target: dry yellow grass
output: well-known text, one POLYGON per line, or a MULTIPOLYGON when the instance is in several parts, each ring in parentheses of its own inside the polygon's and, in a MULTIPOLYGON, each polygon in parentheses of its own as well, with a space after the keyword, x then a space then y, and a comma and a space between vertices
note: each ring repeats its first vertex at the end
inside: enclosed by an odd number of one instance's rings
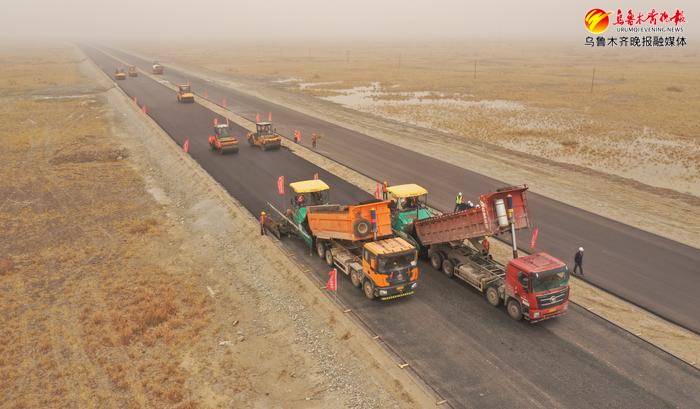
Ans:
POLYGON ((232 43, 187 44, 177 48, 164 44, 135 46, 140 52, 191 66, 197 65, 235 77, 262 80, 270 85, 319 97, 334 97, 352 88, 379 82, 379 92, 367 100, 358 100, 350 107, 389 118, 445 130, 459 138, 474 138, 549 159, 578 165, 637 180, 648 184, 700 195, 697 181, 700 176, 700 119, 695 112, 700 103, 700 57, 689 48, 655 49, 590 49, 577 45, 478 44, 461 43, 371 44, 273 44, 251 46, 232 43), (377 104, 373 102, 400 102, 406 99, 406 92, 428 92, 421 103, 377 104), (290 78, 319 84, 300 89, 295 82, 273 82, 290 78), (595 68, 595 83, 591 93, 591 79, 595 68), (499 101, 514 102, 518 105, 502 105, 499 101))
POLYGON ((81 79, 68 48, 46 48, 38 57, 35 50, 10 54, 18 65, 3 64, 0 73, 4 90, 0 112, 3 119, 3 159, 0 169, 0 230, 4 231, 0 249, 4 267, 1 277, 0 376, 3 392, 2 407, 104 407, 111 406, 188 407, 184 376, 177 357, 202 330, 211 318, 211 305, 194 277, 145 257, 146 243, 165 240, 159 228, 165 222, 156 203, 146 198, 142 181, 125 161, 127 153, 112 146, 103 107, 98 94, 62 99, 64 90, 81 79), (35 93, 39 98, 18 98, 35 93))

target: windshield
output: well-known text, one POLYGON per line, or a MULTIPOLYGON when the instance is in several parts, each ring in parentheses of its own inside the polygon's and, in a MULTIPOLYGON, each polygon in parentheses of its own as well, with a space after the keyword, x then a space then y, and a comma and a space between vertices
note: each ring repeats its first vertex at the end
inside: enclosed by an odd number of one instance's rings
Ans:
POLYGON ((227 127, 217 127, 217 132, 220 137, 226 137, 231 136, 227 127))
POLYGON ((183 92, 190 92, 190 86, 180 86, 180 90, 183 92))
POLYGON ((410 251, 393 255, 382 255, 378 257, 378 264, 377 271, 380 273, 390 273, 394 271, 406 269, 411 267, 416 257, 416 253, 412 250, 410 251))
POLYGON ((558 288, 567 285, 569 280, 569 270, 566 267, 539 273, 535 273, 531 274, 532 286, 532 292, 542 292, 558 288))

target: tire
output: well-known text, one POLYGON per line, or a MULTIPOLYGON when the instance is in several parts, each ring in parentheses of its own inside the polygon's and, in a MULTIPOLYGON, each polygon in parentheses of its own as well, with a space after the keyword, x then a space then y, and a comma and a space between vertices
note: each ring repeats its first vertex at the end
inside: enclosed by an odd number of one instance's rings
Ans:
POLYGON ((486 298, 490 305, 497 307, 500 305, 500 296, 496 287, 491 286, 486 289, 486 298))
POLYGON ((370 280, 365 280, 363 286, 363 291, 368 299, 372 300, 375 298, 374 291, 374 286, 371 282, 370 280))
POLYGON ((319 258, 324 259, 325 257, 326 251, 326 247, 324 242, 320 240, 316 240, 316 252, 319 258))
POLYGON ((507 304, 507 311, 509 316, 513 319, 517 321, 521 320, 523 318, 522 311, 521 307, 519 302, 513 299, 510 299, 507 304))
POLYGON ((448 259, 445 259, 442 263, 442 270, 444 274, 451 278, 454 276, 454 266, 453 262, 448 259))
POLYGON ((441 253, 437 252, 431 254, 430 259, 431 264, 433 268, 439 271, 441 269, 443 261, 443 257, 441 253))
POLYGON ((325 256, 325 260, 327 264, 327 265, 332 267, 334 264, 332 253, 330 249, 326 249, 325 256))
POLYGON ((352 285, 357 288, 360 288, 362 285, 362 278, 359 272, 355 270, 353 270, 350 275, 352 285))
POLYGON ((366 236, 371 233, 371 226, 370 222, 364 219, 359 219, 354 222, 352 227, 353 229, 354 234, 359 237, 363 237, 366 236))

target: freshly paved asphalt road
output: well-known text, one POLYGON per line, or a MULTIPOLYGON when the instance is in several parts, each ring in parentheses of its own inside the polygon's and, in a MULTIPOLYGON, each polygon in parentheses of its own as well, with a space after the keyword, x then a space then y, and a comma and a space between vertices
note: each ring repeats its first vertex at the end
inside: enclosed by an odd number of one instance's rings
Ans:
MULTIPOLYGON (((700 292, 700 250, 629 226, 530 192, 528 198, 534 221, 540 231, 538 247, 573 265, 573 255, 579 246, 586 248, 584 262, 586 280, 617 295, 695 332, 700 334, 700 303, 696 300, 700 292)), ((378 180, 389 180, 392 184, 417 183, 429 189, 429 203, 443 211, 452 210, 455 192, 462 191, 466 198, 474 198, 495 188, 503 187, 504 183, 368 136, 207 81, 203 79, 184 75, 166 65, 164 77, 174 83, 190 81, 195 92, 207 91, 210 100, 220 102, 226 96, 230 111, 252 120, 259 111, 264 118, 271 111, 277 130, 290 137, 295 129, 300 129, 305 137, 301 142, 309 147, 311 132, 322 132, 324 136, 319 145, 320 152, 336 161, 378 180)), ((152 62, 115 50, 110 50, 121 58, 147 70, 152 62)), ((529 245, 529 231, 519 234, 519 243, 525 246, 529 245)))
MULTIPOLYGON (((455 407, 555 407, 570 408, 615 407, 641 408, 700 407, 700 372, 622 330, 575 306, 563 317, 534 325, 512 321, 502 309, 494 309, 474 290, 431 269, 426 263, 421 263, 422 274, 417 294, 389 302, 369 301, 344 278, 339 281, 339 298, 351 308, 430 384, 455 407)), ((290 181, 309 178, 314 172, 331 185, 333 198, 341 202, 351 203, 368 198, 367 193, 331 175, 285 150, 266 152, 242 144, 239 154, 223 156, 210 152, 206 140, 215 114, 197 104, 177 104, 173 91, 144 76, 117 82, 124 91, 148 106, 149 114, 180 145, 189 137, 191 156, 252 213, 257 214, 266 201, 279 201, 276 190, 277 175, 283 175, 290 181)), ((309 256, 299 240, 286 240, 285 245, 321 279, 326 275, 328 267, 315 256, 309 256)), ((94 48, 83 47, 89 57, 110 76, 119 63, 94 48)), ((235 134, 242 138, 245 130, 234 127, 235 134)))

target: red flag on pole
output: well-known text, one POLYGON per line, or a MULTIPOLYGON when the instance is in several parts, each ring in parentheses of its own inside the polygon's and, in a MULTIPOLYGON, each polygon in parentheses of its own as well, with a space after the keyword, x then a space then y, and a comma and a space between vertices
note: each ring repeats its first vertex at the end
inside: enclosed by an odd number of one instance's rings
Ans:
POLYGON ((189 139, 185 139, 185 140, 182 147, 183 147, 183 151, 186 153, 188 153, 189 149, 189 139))
POLYGON ((377 182, 376 187, 375 194, 375 198, 377 199, 381 199, 382 197, 382 189, 381 184, 377 182))
POLYGON ((214 126, 215 128, 218 124, 218 119, 216 116, 213 121, 214 126))
POLYGON ((208 92, 209 91, 205 90, 203 92, 203 97, 206 99, 208 99, 208 92))
POLYGON ((143 105, 142 108, 142 112, 145 114, 147 114, 147 109, 146 105, 143 105))
POLYGON ((268 114, 268 122, 272 122, 272 114, 270 111, 268 114))
POLYGON ((536 248, 537 241, 538 237, 538 232, 539 232, 537 227, 536 226, 533 230, 530 245, 530 249, 533 250, 536 248))
POLYGON ((258 113, 256 113, 256 123, 259 123, 260 121, 260 114, 258 113))
POLYGON ((318 180, 319 179, 319 175, 316 171, 316 173, 314 173, 313 178, 314 180, 318 180))
POLYGON ((284 176, 279 176, 277 181, 278 193, 280 195, 284 195, 284 176))
POLYGON ((328 272, 329 278, 326 284, 326 289, 332 292, 337 292, 337 271, 335 268, 333 269, 328 272))
POLYGON ((225 108, 227 108, 227 100, 225 96, 222 101, 222 106, 225 108))
POLYGON ((133 98, 134 103, 138 104, 138 99, 135 95, 133 98))

